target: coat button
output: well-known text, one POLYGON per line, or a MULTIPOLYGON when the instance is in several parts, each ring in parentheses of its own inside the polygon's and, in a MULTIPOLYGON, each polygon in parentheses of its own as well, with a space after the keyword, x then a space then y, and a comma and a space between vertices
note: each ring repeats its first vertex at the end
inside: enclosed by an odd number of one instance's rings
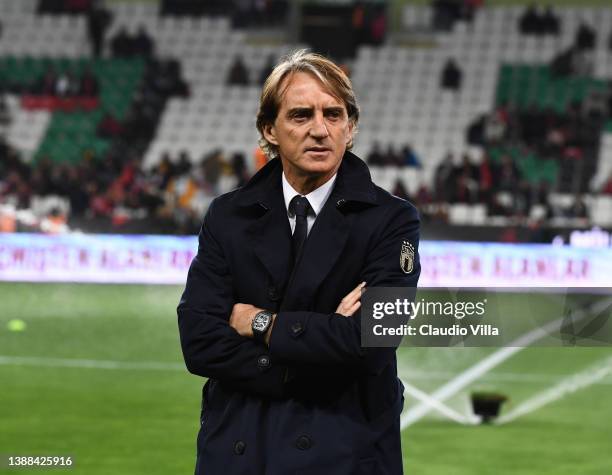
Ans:
POLYGON ((237 455, 243 455, 245 451, 246 447, 246 446, 245 442, 238 440, 240 441, 236 441, 234 445, 234 453, 237 455))
POLYGON ((266 368, 270 366, 270 360, 269 356, 265 355, 261 355, 258 359, 257 363, 260 368, 266 368))
POLYGON ((275 301, 279 300, 279 295, 277 290, 276 287, 272 286, 268 288, 268 297, 271 301, 275 301))
POLYGON ((299 322, 294 322, 291 326, 291 330, 294 336, 296 336, 300 334, 303 330, 303 326, 301 322, 297 321, 299 322))
POLYGON ((311 448, 312 446, 312 441, 310 437, 306 435, 300 435, 296 440, 296 447, 301 450, 307 450, 311 448))

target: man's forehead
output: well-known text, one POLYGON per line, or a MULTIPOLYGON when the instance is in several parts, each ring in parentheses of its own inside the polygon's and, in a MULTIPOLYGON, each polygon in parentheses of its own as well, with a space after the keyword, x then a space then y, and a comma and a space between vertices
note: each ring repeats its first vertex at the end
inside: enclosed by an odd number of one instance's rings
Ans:
POLYGON ((306 107, 310 106, 313 100, 323 100, 326 106, 337 106, 344 107, 344 103, 340 98, 336 97, 330 89, 313 74, 305 72, 294 72, 287 76, 281 83, 280 106, 289 108, 296 107, 306 107), (311 95, 315 92, 315 96, 311 95))

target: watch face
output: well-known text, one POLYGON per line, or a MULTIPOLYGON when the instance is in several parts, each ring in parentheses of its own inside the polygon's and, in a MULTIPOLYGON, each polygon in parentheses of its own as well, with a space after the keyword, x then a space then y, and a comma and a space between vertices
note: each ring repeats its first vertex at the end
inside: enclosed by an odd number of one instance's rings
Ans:
POLYGON ((255 317, 253 321, 253 330, 257 331, 262 332, 266 330, 269 324, 270 319, 270 315, 265 313, 260 313, 255 316, 255 317))

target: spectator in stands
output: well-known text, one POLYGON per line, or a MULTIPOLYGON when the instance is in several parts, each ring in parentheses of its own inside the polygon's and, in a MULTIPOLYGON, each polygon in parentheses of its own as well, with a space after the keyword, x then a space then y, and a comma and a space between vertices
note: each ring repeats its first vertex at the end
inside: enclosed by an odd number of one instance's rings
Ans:
POLYGON ((403 157, 398 153, 397 153, 393 144, 389 144, 387 148, 385 159, 385 164, 388 165, 400 167, 403 165, 403 157))
POLYGON ((451 31, 456 21, 458 21, 461 16, 461 5, 458 1, 450 0, 434 0, 432 3, 433 12, 432 19, 432 27, 437 31, 451 31))
POLYGON ((154 42, 152 38, 148 33, 145 27, 142 24, 138 29, 137 33, 133 40, 133 46, 132 51, 134 55, 149 58, 154 55, 154 42))
POLYGON ((382 166, 386 164, 386 162, 382 151, 380 147, 380 143, 377 141, 375 141, 372 149, 368 155, 366 161, 369 165, 376 166, 382 166))
POLYGON ((268 57, 264 66, 260 73, 259 80, 259 84, 262 85, 266 82, 265 81, 269 75, 272 71, 274 67, 276 60, 274 55, 270 54, 268 57))
POLYGON ((501 156, 501 161, 496 178, 495 188, 501 191, 507 191, 513 193, 516 191, 519 182, 520 176, 518 169, 511 156, 505 154, 501 156))
POLYGON ((451 189, 454 178, 454 173, 455 169, 453 156, 451 152, 448 152, 436 168, 434 178, 434 188, 436 195, 436 200, 440 202, 448 202, 451 195, 451 189))
POLYGON ((575 47, 572 46, 560 52, 552 59, 550 67, 553 75, 560 77, 565 77, 573 75, 575 71, 576 62, 575 58, 578 53, 575 47))
POLYGON ((214 150, 203 158, 201 165, 205 183, 210 189, 215 196, 219 191, 218 189, 219 181, 223 171, 224 161, 222 150, 214 150))
POLYGON ((409 194, 402 180, 398 179, 397 179, 391 193, 395 196, 402 199, 409 200, 409 194))
POLYGON ((101 57, 105 32, 112 20, 111 14, 104 6, 103 0, 94 0, 87 14, 87 32, 92 50, 92 57, 101 57))
POLYGON ((237 178, 237 182, 236 187, 240 187, 244 185, 248 180, 249 176, 248 171, 246 165, 246 160, 243 153, 237 152, 232 155, 231 162, 231 167, 233 175, 237 178))
POLYGON ((245 86, 249 85, 249 73, 247 68, 241 56, 237 55, 234 59, 227 76, 226 82, 228 85, 245 86))
POLYGON ((478 196, 478 182, 466 171, 464 170, 459 173, 454 181, 454 185, 451 189, 450 201, 454 203, 466 203, 473 204, 477 202, 478 196))
POLYGON ((481 114, 471 123, 469 125, 466 132, 466 140, 468 144, 473 145, 485 145, 485 135, 484 137, 486 122, 489 114, 481 114))
POLYGON ((462 77, 462 72, 455 60, 450 57, 445 64, 442 71, 441 82, 440 81, 441 88, 450 90, 457 91, 461 89, 462 77))
POLYGON ((40 80, 36 82, 34 87, 31 92, 35 94, 46 95, 55 95, 56 91, 56 85, 58 78, 57 74, 52 66, 48 66, 43 76, 40 80))
POLYGON ((555 15, 551 6, 547 6, 544 13, 541 18, 542 32, 543 34, 558 35, 560 32, 560 21, 557 15, 555 15))
POLYGON ((132 40, 126 29, 123 26, 112 39, 110 43, 112 56, 118 58, 122 58, 131 57, 133 54, 132 40))
POLYGON ((421 168, 422 166, 420 161, 417 155, 413 149, 410 145, 405 145, 402 149, 401 153, 401 157, 403 161, 402 165, 410 167, 421 168))
POLYGON ((579 193, 574 197, 574 201, 572 204, 565 212, 565 216, 569 218, 588 218, 589 216, 588 212, 588 208, 584 200, 584 197, 579 193))
POLYGON ((541 28, 541 24, 540 17, 536 8, 532 3, 519 18, 519 31, 523 34, 528 35, 533 34, 537 34, 541 28))
POLYGON ((472 159, 468 153, 463 153, 461 164, 454 168, 453 175, 457 177, 461 175, 465 175, 469 179, 474 181, 478 181, 478 176, 479 170, 477 166, 472 163, 472 159))
POLYGON ((60 97, 65 97, 70 95, 74 88, 73 83, 73 77, 65 71, 61 71, 58 75, 55 84, 54 95, 60 97))
POLYGON ((483 129, 485 143, 494 144, 501 142, 504 138, 506 133, 506 126, 505 115, 503 111, 497 108, 493 113, 487 114, 484 124, 484 131, 483 129))
POLYGON ((432 203, 432 197, 430 192, 428 188, 425 184, 421 184, 416 192, 412 198, 413 203, 417 206, 422 210, 422 215, 427 215, 427 211, 426 208, 420 208, 432 203))
POLYGON ((480 202, 487 203, 490 201, 493 188, 494 176, 495 172, 494 167, 490 160, 489 155, 485 153, 478 167, 477 175, 478 179, 478 189, 479 195, 478 199, 480 202))
POLYGON ((106 111, 104 115, 98 125, 96 131, 96 133, 99 137, 109 139, 113 139, 122 135, 123 131, 123 127, 119 120, 110 112, 106 111))
POLYGON ((596 34, 595 30, 586 23, 582 22, 576 33, 575 42, 576 47, 579 51, 590 50, 594 49, 596 41, 596 34))
POLYGON ((98 81, 94 74, 93 74, 89 68, 86 68, 80 78, 79 95, 87 97, 97 97, 99 92, 99 88, 98 81))

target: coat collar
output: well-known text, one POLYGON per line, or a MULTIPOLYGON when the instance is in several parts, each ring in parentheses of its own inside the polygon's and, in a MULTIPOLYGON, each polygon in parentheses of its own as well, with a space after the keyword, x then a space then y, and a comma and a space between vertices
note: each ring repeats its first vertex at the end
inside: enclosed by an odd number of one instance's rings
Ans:
MULTIPOLYGON (((376 191, 368 169, 364 162, 352 153, 347 151, 344 156, 340 165, 334 190, 330 198, 335 198, 337 207, 341 208, 346 202, 359 202, 373 205, 377 204, 376 191)), ((277 189, 281 182, 282 166, 279 158, 275 158, 255 174, 247 184, 236 193, 234 200, 237 206, 252 206, 258 204, 267 210, 273 208, 277 201, 276 197, 277 189)))
POLYGON ((280 306, 280 310, 309 309, 313 302, 312 298, 341 255, 347 243, 354 215, 344 211, 352 208, 351 203, 369 206, 377 205, 376 190, 372 182, 368 168, 361 160, 348 151, 343 158, 333 191, 311 229, 300 259, 290 276, 289 258, 291 251, 291 233, 283 198, 281 178, 282 169, 280 160, 274 159, 259 171, 244 188, 240 189, 233 198, 239 207, 259 206, 261 212, 248 227, 247 232, 256 256, 268 271, 276 288, 280 290, 284 297, 280 306))

